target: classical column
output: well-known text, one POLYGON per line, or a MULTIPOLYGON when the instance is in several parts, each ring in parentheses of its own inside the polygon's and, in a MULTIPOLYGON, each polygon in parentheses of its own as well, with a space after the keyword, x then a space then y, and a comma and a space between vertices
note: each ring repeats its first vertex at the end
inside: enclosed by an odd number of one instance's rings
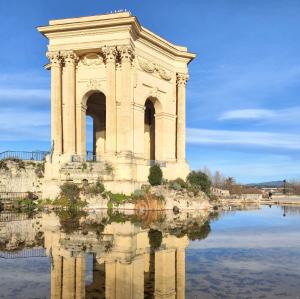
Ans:
POLYGON ((177 278, 176 285, 176 299, 185 299, 185 249, 183 248, 178 248, 176 251, 176 280, 177 278))
POLYGON ((129 153, 133 153, 133 112, 132 85, 131 79, 132 75, 131 68, 133 57, 133 49, 129 46, 118 47, 121 61, 121 85, 120 100, 121 104, 120 111, 120 116, 118 122, 118 134, 121 138, 120 139, 121 142, 118 142, 119 147, 121 152, 129 153))
POLYGON ((64 153, 71 154, 76 154, 76 113, 75 109, 76 95, 76 80, 75 82, 76 74, 76 65, 78 58, 76 54, 72 51, 67 51, 63 53, 65 65, 63 75, 63 102, 64 106, 63 115, 64 146, 64 153))
POLYGON ((185 153, 185 143, 186 117, 186 83, 188 79, 188 75, 186 74, 177 74, 177 160, 180 161, 185 161, 186 158, 185 153))
POLYGON ((104 47, 102 50, 105 58, 107 73, 107 84, 106 107, 106 145, 105 152, 111 154, 116 154, 117 132, 116 97, 116 58, 117 52, 115 47, 104 47))
POLYGON ((47 55, 51 65, 51 135, 53 150, 54 154, 61 154, 63 150, 62 145, 63 132, 62 129, 62 74, 61 57, 59 52, 48 52, 47 55))
POLYGON ((176 275, 175 270, 175 249, 167 249, 163 250, 157 251, 155 253, 155 298, 157 299, 161 298, 168 299, 175 299, 176 294, 175 287, 175 279, 176 275))
POLYGON ((54 255, 56 256, 53 256, 51 268, 51 299, 62 299, 61 294, 62 296, 62 269, 63 265, 62 260, 64 259, 60 256, 58 255, 54 255))

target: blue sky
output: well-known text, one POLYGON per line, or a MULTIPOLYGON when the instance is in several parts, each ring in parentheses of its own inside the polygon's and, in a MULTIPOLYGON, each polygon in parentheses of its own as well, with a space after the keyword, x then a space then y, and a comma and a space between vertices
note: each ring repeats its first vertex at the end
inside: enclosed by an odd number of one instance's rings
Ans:
POLYGON ((239 182, 252 182, 300 178, 300 16, 300 1, 286 0, 254 0, 250 1, 232 0, 149 1, 57 0, 12 0, 8 1, 2 0, 0 4, 0 35, 1 41, 0 56, 0 150, 25 150, 48 149, 50 142, 50 91, 50 82, 49 73, 42 68, 47 61, 45 55, 47 41, 36 31, 35 27, 47 24, 49 19, 100 14, 114 10, 127 9, 137 16, 142 24, 149 29, 175 43, 188 46, 190 51, 197 53, 197 59, 190 64, 190 79, 187 89, 187 157, 193 169, 197 169, 207 166, 213 171, 220 169, 225 175, 234 176, 239 182))

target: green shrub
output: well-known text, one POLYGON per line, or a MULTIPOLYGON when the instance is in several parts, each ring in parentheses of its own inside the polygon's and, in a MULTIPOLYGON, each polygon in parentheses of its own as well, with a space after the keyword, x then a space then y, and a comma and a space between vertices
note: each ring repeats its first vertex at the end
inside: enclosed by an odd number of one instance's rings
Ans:
POLYGON ((113 204, 117 204, 117 205, 121 204, 125 202, 129 199, 129 196, 126 195, 121 193, 113 193, 109 191, 105 193, 107 194, 106 195, 113 204))
POLYGON ((173 179, 172 183, 176 183, 180 185, 182 189, 183 188, 187 188, 188 186, 188 185, 182 178, 178 178, 174 180, 173 179))
POLYGON ((145 191, 143 190, 138 189, 136 190, 132 193, 132 198, 136 199, 143 198, 145 195, 145 191))
POLYGON ((190 172, 187 178, 187 182, 191 185, 200 187, 200 189, 208 195, 210 194, 211 181, 210 180, 208 176, 204 173, 200 171, 194 171, 190 172))
POLYGON ((62 198, 66 198, 70 200, 71 202, 75 202, 79 197, 80 193, 80 188, 75 184, 71 182, 67 182, 60 186, 61 191, 60 194, 61 199, 62 198))
POLYGON ((199 186, 194 185, 190 185, 189 187, 188 185, 187 191, 193 193, 194 196, 197 196, 199 194, 200 188, 199 186))
POLYGON ((149 182, 152 186, 161 185, 163 177, 162 171, 159 165, 158 164, 154 164, 154 165, 150 167, 148 179, 149 182))
POLYGON ((92 195, 97 195, 102 194, 105 190, 105 188, 103 184, 100 180, 96 180, 98 181, 93 185, 89 186, 87 192, 92 195))
POLYGON ((181 185, 176 182, 172 182, 169 187, 174 190, 177 190, 178 191, 182 189, 181 185))
POLYGON ((146 193, 148 193, 150 191, 151 185, 145 184, 144 183, 141 187, 141 191, 142 190, 146 193))

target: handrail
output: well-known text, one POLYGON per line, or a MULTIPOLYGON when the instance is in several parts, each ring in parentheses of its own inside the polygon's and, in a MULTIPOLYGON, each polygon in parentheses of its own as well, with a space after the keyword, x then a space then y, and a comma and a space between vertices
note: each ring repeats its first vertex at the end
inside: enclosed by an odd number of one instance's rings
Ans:
POLYGON ((166 161, 151 160, 148 160, 148 166, 160 165, 158 166, 162 167, 166 167, 166 161))
POLYGON ((44 161, 47 154, 48 156, 49 152, 47 151, 5 151, 1 153, 0 154, 0 160, 18 159, 19 160, 38 161, 44 161))

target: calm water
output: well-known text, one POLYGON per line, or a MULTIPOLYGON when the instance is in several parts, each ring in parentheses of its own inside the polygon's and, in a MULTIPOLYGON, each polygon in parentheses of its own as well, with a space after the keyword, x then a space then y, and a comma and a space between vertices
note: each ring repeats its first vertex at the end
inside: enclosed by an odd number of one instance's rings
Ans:
POLYGON ((0 298, 71 298, 232 298, 300 298, 300 208, 292 207, 287 208, 262 206, 246 210, 210 214, 206 213, 152 213, 127 215, 103 211, 87 214, 73 211, 31 215, 0 212, 0 298))

